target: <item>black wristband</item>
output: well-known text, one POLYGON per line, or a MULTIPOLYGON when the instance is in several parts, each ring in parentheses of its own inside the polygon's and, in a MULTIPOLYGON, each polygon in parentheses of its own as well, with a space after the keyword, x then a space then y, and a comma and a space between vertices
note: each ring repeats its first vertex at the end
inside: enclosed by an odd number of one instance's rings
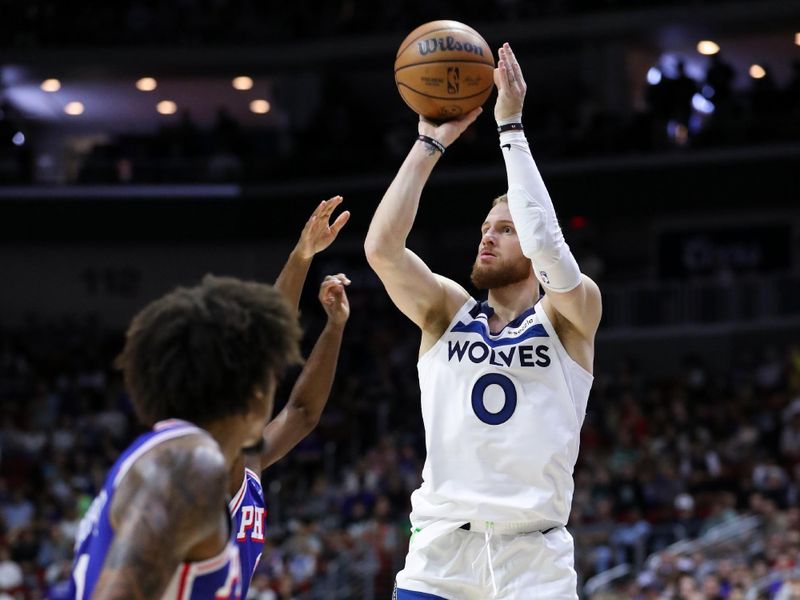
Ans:
POLYGON ((524 131, 523 124, 520 122, 516 122, 497 126, 497 130, 498 134, 507 131, 524 131))
POLYGON ((435 139, 431 137, 424 135, 420 134, 417 138, 418 140, 423 142, 431 146, 437 150, 443 155, 446 149, 442 143, 435 139))

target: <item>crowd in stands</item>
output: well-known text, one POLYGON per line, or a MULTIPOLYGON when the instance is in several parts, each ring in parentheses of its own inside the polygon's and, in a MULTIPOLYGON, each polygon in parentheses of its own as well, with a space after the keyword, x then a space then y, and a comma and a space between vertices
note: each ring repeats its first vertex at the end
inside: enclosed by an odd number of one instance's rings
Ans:
MULTIPOLYGON (((640 598, 644 600, 735 600, 762 577, 800 566, 800 347, 761 348, 756 343, 726 369, 710 368, 700 357, 690 357, 670 375, 654 375, 648 365, 628 360, 614 368, 598 370, 583 429, 570 528, 576 542, 576 564, 582 583, 616 565, 630 564, 632 576, 596 593, 592 598, 640 598), (757 516, 760 523, 749 542, 718 556, 698 550, 686 556, 669 549, 674 542, 701 537, 716 526, 743 515, 757 516)), ((253 600, 389 598, 395 572, 401 567, 409 539, 409 493, 418 485, 425 453, 415 364, 418 336, 382 294, 350 288, 352 312, 332 396, 319 427, 285 459, 263 474, 268 506, 268 542, 249 596, 253 600)), ((118 452, 139 432, 119 375, 109 366, 122 341, 120 332, 109 332, 91 321, 33 322, 21 329, 1 330, 0 345, 0 600, 63 599, 77 525, 118 452)), ((322 316, 310 305, 303 310, 309 344, 320 329, 322 316)), ((792 584, 779 580, 765 588, 763 598, 785 599, 792 584)))
MULTIPOLYGON (((581 462, 576 471, 576 488, 571 525, 578 549, 578 566, 585 579, 624 562, 643 572, 615 598, 709 600, 742 598, 751 585, 768 574, 800 566, 800 388, 800 347, 781 351, 769 347, 759 354, 748 353, 726 371, 716 372, 705 367, 701 358, 688 357, 681 373, 660 382, 646 377, 646 371, 627 364, 611 377, 599 373, 582 434, 581 462), (686 555, 667 546, 682 540, 700 538, 715 528, 745 514, 760 518, 756 537, 738 546, 727 547, 719 557, 700 551, 686 555), (661 552, 661 559, 645 567, 646 557, 661 552)), ((771 599, 781 586, 780 580, 767 590, 771 599)))

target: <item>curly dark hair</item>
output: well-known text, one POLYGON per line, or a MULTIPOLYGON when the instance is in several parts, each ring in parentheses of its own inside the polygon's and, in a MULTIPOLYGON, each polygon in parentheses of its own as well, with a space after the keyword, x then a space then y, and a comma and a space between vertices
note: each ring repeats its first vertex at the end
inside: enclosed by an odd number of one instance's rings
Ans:
POLYGON ((207 275, 200 284, 191 288, 179 288, 149 304, 134 317, 127 332, 125 345, 115 364, 123 370, 137 416, 147 426, 167 418, 179 418, 198 423, 205 423, 234 414, 244 414, 250 409, 254 390, 267 385, 271 376, 279 379, 288 365, 302 362, 299 347, 301 332, 296 313, 275 288, 269 285, 207 275))

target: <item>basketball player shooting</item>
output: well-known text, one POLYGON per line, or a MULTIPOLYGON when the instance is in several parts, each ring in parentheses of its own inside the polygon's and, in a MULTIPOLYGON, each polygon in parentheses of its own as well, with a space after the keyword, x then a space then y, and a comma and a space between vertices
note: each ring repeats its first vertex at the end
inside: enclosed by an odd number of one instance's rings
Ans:
POLYGON ((166 598, 236 600, 242 598, 242 577, 236 536, 226 504, 229 472, 244 447, 255 444, 262 437, 264 424, 271 415, 276 382, 288 364, 300 361, 299 345, 300 331, 295 311, 273 286, 208 276, 194 288, 180 288, 149 304, 133 318, 119 362, 139 421, 152 429, 138 437, 120 456, 108 474, 106 482, 79 525, 69 597, 79 600, 166 598))
MULTIPOLYGON (((326 313, 327 322, 290 394, 286 405, 275 418, 268 422, 258 443, 245 449, 233 465, 229 480, 231 500, 229 504, 241 560, 242 582, 242 598, 246 597, 250 582, 264 547, 266 507, 261 480, 261 472, 284 456, 316 427, 329 397, 345 327, 349 314, 349 305, 345 290, 351 281, 342 273, 326 276, 320 287, 319 299, 326 313)), ((343 200, 339 195, 319 204, 304 226, 297 244, 291 253, 275 284, 296 312, 312 258, 331 244, 349 218, 350 212, 344 211, 330 224, 331 215, 343 200)))
POLYGON ((420 119, 418 138, 375 212, 365 243, 366 256, 398 308, 422 329, 418 367, 427 452, 421 487, 412 494, 412 535, 404 569, 397 574, 397 599, 482 600, 486 598, 521 599, 577 599, 573 541, 566 529, 574 487, 572 475, 578 452, 579 436, 591 384, 595 334, 602 314, 598 285, 581 273, 559 227, 553 205, 533 159, 521 122, 526 86, 522 71, 508 43, 501 47, 494 79, 498 94, 494 111, 507 172, 507 193, 496 199, 484 220, 471 279, 476 288, 488 290, 488 301, 476 302, 460 284, 434 273, 406 245, 425 183, 444 152, 480 114, 481 108, 438 126, 420 119))

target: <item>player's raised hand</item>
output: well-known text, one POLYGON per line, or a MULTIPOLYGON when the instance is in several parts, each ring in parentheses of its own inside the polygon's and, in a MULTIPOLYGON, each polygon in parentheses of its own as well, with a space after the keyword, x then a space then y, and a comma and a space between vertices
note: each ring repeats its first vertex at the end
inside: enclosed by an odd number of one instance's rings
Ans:
POLYGON ((460 118, 451 120, 438 125, 420 116, 420 121, 418 127, 418 132, 423 135, 434 138, 446 147, 455 141, 477 118, 482 113, 482 108, 478 107, 460 118))
POLYGON ((331 225, 330 220, 334 210, 342 203, 343 198, 337 195, 327 200, 323 200, 314 211, 306 223, 302 231, 297 245, 297 249, 303 258, 310 259, 317 253, 328 247, 335 239, 350 217, 350 212, 346 210, 340 214, 331 225))
POLYGON ((329 322, 339 325, 343 325, 348 319, 350 312, 349 302, 344 288, 351 283, 345 274, 339 273, 339 274, 326 276, 320 287, 319 299, 328 317, 329 322))
POLYGON ((525 95, 527 88, 520 66, 509 44, 505 43, 498 51, 498 64, 494 71, 494 81, 498 91, 497 99, 495 104, 494 115, 496 120, 506 119, 522 113, 525 95))

